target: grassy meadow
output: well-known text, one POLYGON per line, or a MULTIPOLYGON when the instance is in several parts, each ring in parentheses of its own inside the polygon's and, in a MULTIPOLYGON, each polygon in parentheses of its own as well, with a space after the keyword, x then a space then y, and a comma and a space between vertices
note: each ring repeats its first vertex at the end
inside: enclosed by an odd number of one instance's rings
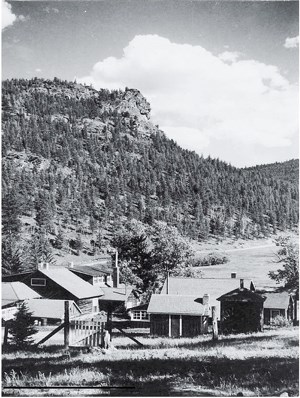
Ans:
POLYGON ((145 345, 141 349, 125 336, 118 336, 113 339, 113 347, 108 350, 94 349, 71 349, 70 358, 60 346, 49 346, 30 351, 4 352, 2 363, 3 396, 97 396, 102 395, 125 396, 235 396, 241 392, 246 396, 278 396, 284 392, 288 392, 289 396, 298 396, 298 328, 280 328, 257 333, 222 336, 214 343, 209 335, 192 338, 157 338, 146 336, 137 337, 145 345), (54 388, 59 386, 68 388, 54 388))

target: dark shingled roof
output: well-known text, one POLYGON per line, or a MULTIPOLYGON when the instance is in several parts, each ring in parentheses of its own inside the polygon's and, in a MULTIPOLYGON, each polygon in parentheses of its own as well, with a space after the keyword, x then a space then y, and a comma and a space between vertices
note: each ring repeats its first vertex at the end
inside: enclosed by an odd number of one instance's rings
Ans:
POLYGON ((112 270, 104 266, 94 265, 80 265, 76 266, 72 267, 74 268, 69 268, 70 271, 76 274, 77 273, 88 275, 94 277, 109 275, 112 273, 112 270))
POLYGON ((265 299, 265 297, 257 293, 251 291, 245 288, 239 289, 241 288, 238 288, 221 296, 221 297, 217 298, 218 301, 229 301, 250 302, 263 302, 265 299))

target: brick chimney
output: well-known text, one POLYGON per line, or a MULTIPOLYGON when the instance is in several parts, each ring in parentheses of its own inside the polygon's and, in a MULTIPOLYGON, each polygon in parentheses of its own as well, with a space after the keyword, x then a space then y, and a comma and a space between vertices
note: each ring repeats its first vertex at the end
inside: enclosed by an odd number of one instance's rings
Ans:
POLYGON ((235 273, 231 273, 231 278, 234 279, 235 279, 237 274, 235 273))
POLYGON ((112 274, 113 282, 113 287, 115 288, 119 288, 119 275, 118 258, 118 252, 116 252, 115 262, 115 266, 113 268, 113 276, 112 274))
POLYGON ((240 279, 240 289, 244 289, 244 279, 240 279))

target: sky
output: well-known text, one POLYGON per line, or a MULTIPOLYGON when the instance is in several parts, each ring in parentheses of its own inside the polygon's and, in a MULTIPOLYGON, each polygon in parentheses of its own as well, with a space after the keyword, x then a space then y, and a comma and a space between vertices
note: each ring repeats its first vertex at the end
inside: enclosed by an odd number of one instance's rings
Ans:
POLYGON ((96 88, 123 89, 127 87, 139 89, 151 104, 151 119, 171 138, 183 147, 195 151, 201 155, 215 157, 239 167, 276 162, 298 157, 298 58, 299 44, 298 21, 298 1, 201 1, 177 0, 51 1, 2 1, 2 79, 10 78, 57 77, 92 85, 96 88))

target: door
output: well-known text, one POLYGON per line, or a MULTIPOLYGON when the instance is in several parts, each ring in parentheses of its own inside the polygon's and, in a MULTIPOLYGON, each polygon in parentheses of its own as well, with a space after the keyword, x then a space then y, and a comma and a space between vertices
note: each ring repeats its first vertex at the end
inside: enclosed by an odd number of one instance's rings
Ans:
POLYGON ((178 315, 171 315, 171 337, 179 337, 180 335, 180 316, 178 315))

